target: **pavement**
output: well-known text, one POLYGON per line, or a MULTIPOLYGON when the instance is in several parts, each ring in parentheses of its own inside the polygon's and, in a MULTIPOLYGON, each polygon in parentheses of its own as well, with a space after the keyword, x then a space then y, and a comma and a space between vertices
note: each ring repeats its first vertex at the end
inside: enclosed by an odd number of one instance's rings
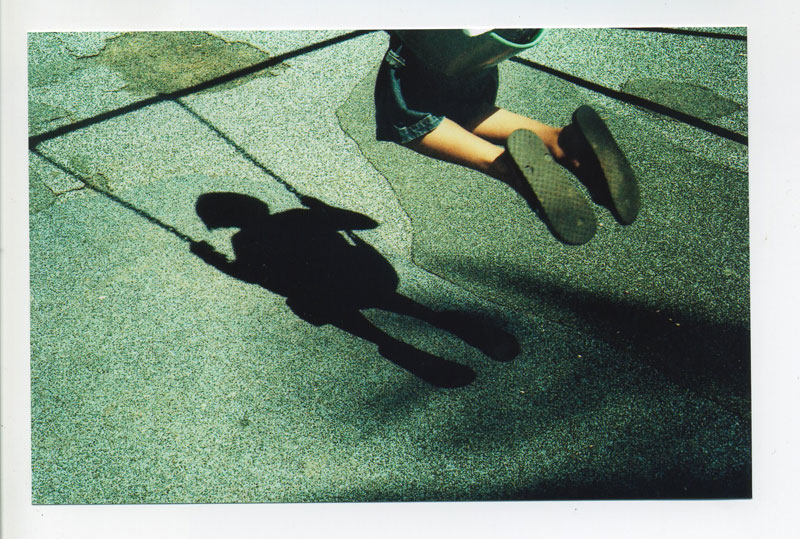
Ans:
POLYGON ((748 237, 747 44, 743 28, 677 30, 552 29, 540 44, 502 65, 498 105, 552 124, 566 124, 577 105, 590 104, 604 117, 639 177, 643 206, 637 222, 625 228, 597 206, 598 234, 580 247, 559 244, 511 188, 478 173, 423 157, 374 137, 373 79, 389 38, 382 32, 306 31, 155 34, 45 33, 29 34, 32 497, 34 504, 75 504, 586 499, 747 498, 751 496, 750 320, 748 237), (213 206, 216 214, 240 224, 209 230, 198 213, 197 201, 209 193, 237 193, 233 207, 213 206), (221 257, 199 256, 196 242, 207 242, 221 257), (320 204, 343 211, 317 213, 320 204))

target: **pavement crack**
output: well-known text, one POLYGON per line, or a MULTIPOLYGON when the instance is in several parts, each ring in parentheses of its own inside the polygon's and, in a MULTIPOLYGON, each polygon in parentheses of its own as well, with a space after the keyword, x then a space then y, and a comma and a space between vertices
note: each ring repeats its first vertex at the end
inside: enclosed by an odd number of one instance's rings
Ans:
MULTIPOLYGON (((406 253, 413 262, 413 246, 414 242, 413 223, 411 216, 403 205, 397 191, 387 176, 376 167, 359 143, 351 134, 343 122, 346 113, 343 109, 352 98, 354 93, 358 91, 359 84, 349 93, 344 105, 340 106, 335 113, 337 124, 344 134, 353 141, 358 152, 370 166, 375 173, 382 179, 382 184, 388 188, 392 195, 407 223, 411 224, 411 229, 407 244, 410 246, 406 249, 406 253)), ((374 72, 367 77, 374 77, 374 72)))
POLYGON ((127 91, 129 89, 129 85, 126 83, 118 87, 111 89, 103 89, 102 91, 105 93, 114 93, 123 91, 127 91))
POLYGON ((75 58, 79 60, 91 58, 99 56, 102 52, 102 50, 95 53, 91 53, 85 54, 78 53, 69 49, 67 49, 70 54, 75 58))
POLYGON ((61 43, 63 47, 74 59, 79 60, 89 59, 99 56, 105 48, 105 38, 102 42, 94 43, 94 48, 87 50, 83 50, 76 46, 77 43, 82 43, 74 40, 75 37, 84 35, 82 33, 71 33, 57 34, 56 36, 61 43))

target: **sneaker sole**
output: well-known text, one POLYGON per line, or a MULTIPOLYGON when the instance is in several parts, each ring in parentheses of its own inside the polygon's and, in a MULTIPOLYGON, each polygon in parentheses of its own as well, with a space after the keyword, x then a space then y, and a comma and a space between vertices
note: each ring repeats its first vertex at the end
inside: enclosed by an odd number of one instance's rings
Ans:
POLYGON ((506 145, 510 155, 532 191, 527 196, 533 196, 534 201, 529 200, 529 204, 541 210, 540 216, 555 237, 564 243, 578 245, 588 242, 596 232, 596 220, 590 205, 580 192, 570 183, 568 172, 555 162, 542 140, 531 131, 525 130, 516 130, 508 139, 506 145))
POLYGON ((581 106, 573 114, 573 124, 597 159, 610 195, 612 210, 621 224, 628 225, 634 222, 640 210, 640 196, 638 184, 631 166, 603 121, 591 107, 581 106))

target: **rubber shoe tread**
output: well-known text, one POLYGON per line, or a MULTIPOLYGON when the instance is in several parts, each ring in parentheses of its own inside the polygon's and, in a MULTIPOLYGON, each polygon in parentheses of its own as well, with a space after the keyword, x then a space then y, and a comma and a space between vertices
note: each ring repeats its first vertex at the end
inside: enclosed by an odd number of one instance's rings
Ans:
POLYGON ((541 139, 533 131, 517 130, 508 138, 506 146, 509 153, 529 187, 523 195, 527 198, 530 205, 539 211, 539 215, 556 238, 567 244, 578 245, 588 242, 595 235, 597 224, 593 212, 585 197, 571 184, 568 173, 564 168, 557 164, 541 139))
POLYGON ((627 225, 633 223, 640 211, 640 196, 638 184, 631 166, 600 116, 590 107, 585 105, 578 108, 573 114, 573 124, 590 151, 595 156, 603 177, 603 181, 607 186, 612 211, 621 224, 627 225))

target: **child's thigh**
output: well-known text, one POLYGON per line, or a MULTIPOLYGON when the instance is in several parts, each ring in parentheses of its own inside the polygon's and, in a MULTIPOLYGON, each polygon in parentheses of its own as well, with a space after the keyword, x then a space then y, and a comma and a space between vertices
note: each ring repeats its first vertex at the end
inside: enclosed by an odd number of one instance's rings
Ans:
POLYGON ((525 129, 535 132, 541 139, 548 139, 553 127, 532 119, 495 106, 487 105, 476 115, 475 120, 465 126, 474 134, 480 137, 500 144, 504 143, 513 132, 520 129, 525 129))
POLYGON ((484 139, 446 117, 434 130, 425 135, 406 144, 411 149, 425 155, 475 169, 484 172, 488 172, 493 164, 504 151, 502 147, 496 145, 484 139))

